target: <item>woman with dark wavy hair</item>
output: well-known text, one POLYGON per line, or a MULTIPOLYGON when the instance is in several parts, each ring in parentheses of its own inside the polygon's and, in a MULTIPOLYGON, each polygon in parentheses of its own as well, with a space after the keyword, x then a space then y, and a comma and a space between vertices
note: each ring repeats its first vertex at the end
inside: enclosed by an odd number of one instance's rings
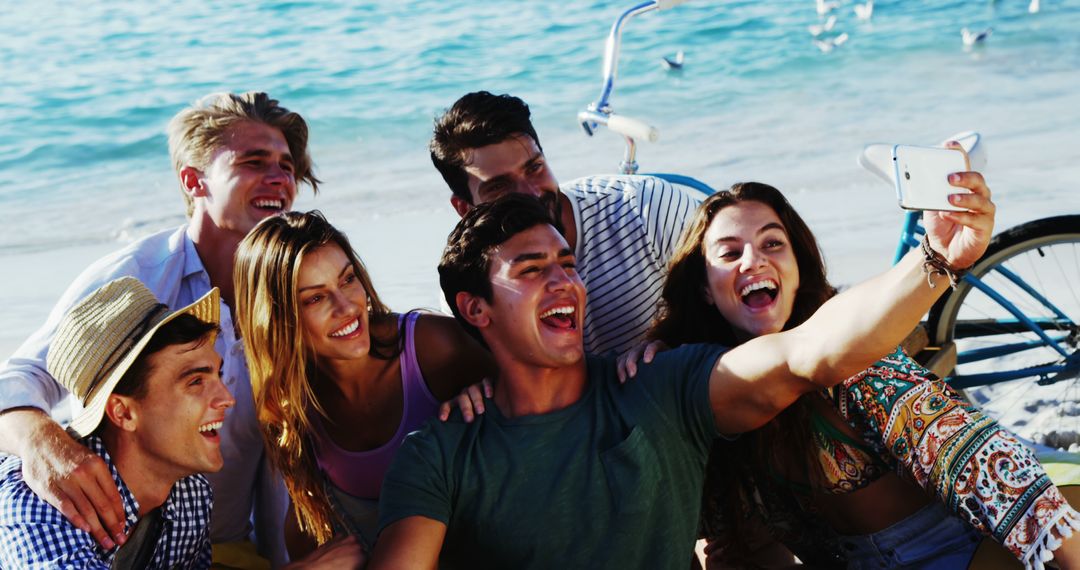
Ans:
MULTIPOLYGON (((1040 568, 1052 555, 1077 554, 1080 538, 1067 540, 1080 525, 1080 516, 1064 500, 1032 453, 1006 431, 899 349, 832 389, 806 395, 764 427, 731 440, 717 440, 710 457, 703 498, 702 533, 708 541, 709 567, 749 567, 792 564, 791 552, 811 566, 861 568, 965 568, 984 534, 999 542, 1028 566, 1040 568)), ((825 267, 813 234, 780 192, 771 186, 751 182, 737 184, 706 199, 685 231, 671 261, 658 317, 648 337, 654 342, 629 352, 619 362, 624 374, 634 374, 640 354, 648 361, 658 349, 708 341, 733 346, 758 336, 786 330, 802 323, 836 292, 825 276, 825 267)))

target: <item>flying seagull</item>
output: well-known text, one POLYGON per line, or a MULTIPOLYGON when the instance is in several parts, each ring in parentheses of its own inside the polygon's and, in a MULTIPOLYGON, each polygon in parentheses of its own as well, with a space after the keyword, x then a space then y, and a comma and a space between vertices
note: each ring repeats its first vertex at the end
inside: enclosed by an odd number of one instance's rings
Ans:
POLYGON ((842 33, 835 37, 824 39, 815 39, 814 44, 820 49, 822 53, 830 53, 837 47, 841 45, 847 41, 849 37, 847 33, 842 33))
MULTIPOLYGON (((854 4, 854 11, 858 19, 863 20, 870 20, 872 16, 874 8, 874 4, 873 0, 867 0, 866 4, 854 4)), ((1034 2, 1038 2, 1038 0, 1031 0, 1034 2)))
POLYGON ((818 37, 823 33, 831 31, 835 25, 837 19, 835 15, 830 15, 828 19, 822 24, 817 24, 809 26, 808 29, 814 37, 818 37))
POLYGON ((834 10, 840 6, 839 2, 835 1, 827 0, 816 0, 816 9, 819 16, 823 16, 834 10))
POLYGON ((972 32, 966 27, 961 30, 963 45, 969 47, 977 44, 981 45, 992 33, 992 28, 989 28, 977 33, 972 32))
POLYGON ((679 50, 672 59, 664 55, 662 58, 664 65, 669 69, 675 70, 682 69, 684 61, 684 50, 679 50))

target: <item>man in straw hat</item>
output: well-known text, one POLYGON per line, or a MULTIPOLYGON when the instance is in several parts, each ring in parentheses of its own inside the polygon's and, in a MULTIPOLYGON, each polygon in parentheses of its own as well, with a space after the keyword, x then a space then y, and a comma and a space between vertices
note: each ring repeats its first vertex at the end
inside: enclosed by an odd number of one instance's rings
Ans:
POLYGON ((217 286, 221 292, 221 329, 214 346, 224 359, 223 380, 238 401, 230 421, 220 434, 224 468, 208 477, 217 498, 211 529, 215 560, 226 555, 231 566, 250 567, 262 564, 249 538, 254 533, 261 554, 277 564, 285 561, 282 524, 288 501, 284 486, 265 460, 245 359, 231 319, 233 255, 239 242, 259 220, 291 208, 299 181, 317 187, 308 150, 308 130, 304 119, 264 93, 213 94, 175 115, 168 128, 170 149, 190 220, 180 227, 153 234, 95 262, 79 276, 56 305, 47 322, 0 367, 0 451, 22 456, 24 476, 29 487, 60 511, 78 527, 89 531, 105 549, 124 540, 124 509, 105 462, 66 434, 49 415, 67 393, 47 370, 45 356, 54 340, 59 322, 72 306, 102 285, 121 276, 136 276, 163 302, 173 307, 189 305, 217 286))
POLYGON ((198 473, 219 471, 223 464, 219 433, 227 412, 236 403, 221 379, 222 360, 213 347, 219 319, 219 291, 215 288, 187 307, 172 312, 135 278, 125 276, 103 286, 75 305, 61 320, 47 356, 47 371, 84 406, 67 428, 73 437, 108 466, 112 482, 119 490, 123 504, 125 534, 139 528, 124 547, 102 548, 90 533, 79 528, 34 493, 23 479, 21 458, 9 455, 0 464, 0 567, 37 567, 106 568, 122 559, 121 567, 158 568, 208 568, 211 560, 209 526, 213 495, 208 481, 198 473))

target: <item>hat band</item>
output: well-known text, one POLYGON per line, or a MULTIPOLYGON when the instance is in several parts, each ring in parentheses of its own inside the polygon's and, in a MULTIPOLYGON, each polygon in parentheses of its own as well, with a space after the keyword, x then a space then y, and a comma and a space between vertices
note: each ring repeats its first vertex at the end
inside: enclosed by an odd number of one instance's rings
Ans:
POLYGON ((93 393, 103 380, 109 376, 111 372, 132 348, 160 318, 169 312, 168 306, 158 302, 147 313, 140 322, 136 324, 116 346, 105 360, 106 364, 101 367, 90 383, 86 392, 86 397, 93 393))

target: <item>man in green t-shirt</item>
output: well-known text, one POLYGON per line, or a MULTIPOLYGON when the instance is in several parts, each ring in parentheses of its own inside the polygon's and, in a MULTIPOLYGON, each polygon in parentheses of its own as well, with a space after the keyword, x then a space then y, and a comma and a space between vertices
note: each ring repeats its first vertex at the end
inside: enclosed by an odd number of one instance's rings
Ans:
MULTIPOLYGON (((487 567, 498 568, 688 568, 695 538, 706 459, 713 437, 751 430, 765 423, 804 393, 814 391, 858 372, 895 347, 946 287, 941 276, 929 275, 938 287, 930 287, 919 256, 907 258, 888 271, 833 298, 801 326, 784 332, 760 337, 727 351, 717 346, 689 346, 663 353, 626 385, 617 383, 614 358, 587 357, 582 346, 581 319, 586 296, 572 252, 541 203, 532 197, 512 194, 469 211, 451 234, 439 267, 442 290, 460 323, 490 348, 500 370, 487 412, 469 425, 457 418, 445 423, 430 422, 406 439, 384 481, 380 505, 380 532, 371 568, 487 567)), ((930 220, 926 223, 931 242, 953 268, 971 265, 987 247, 993 223, 993 205, 980 175, 966 172, 959 183, 973 190, 962 225, 930 220)))

